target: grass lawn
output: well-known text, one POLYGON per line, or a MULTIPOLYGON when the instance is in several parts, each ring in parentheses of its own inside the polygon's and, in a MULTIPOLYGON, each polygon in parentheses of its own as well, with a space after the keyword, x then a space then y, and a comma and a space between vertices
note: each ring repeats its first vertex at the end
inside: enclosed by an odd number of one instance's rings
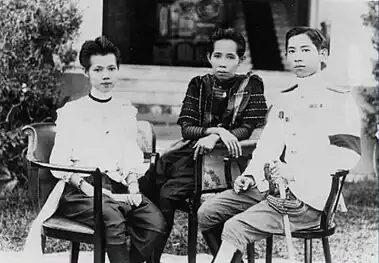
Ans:
MULTIPOLYGON (((338 226, 336 234, 330 238, 331 249, 334 262, 347 262, 351 263, 355 262, 364 263, 378 262, 378 217, 377 195, 378 187, 376 183, 368 182, 361 182, 357 183, 347 183, 344 192, 349 211, 346 213, 338 213, 335 219, 338 226)), ((31 222, 35 216, 32 210, 31 203, 20 190, 14 197, 3 203, 0 212, 0 251, 21 251, 31 222)), ((175 220, 175 226, 165 250, 166 253, 181 255, 185 255, 187 248, 187 214, 178 211, 175 220)), ((47 241, 47 252, 60 252, 68 249, 68 242, 49 239, 47 241)), ((286 257, 286 245, 285 240, 281 237, 275 237, 273 253, 275 257, 286 257)), ((323 260, 321 241, 315 241, 313 253, 316 260, 323 260)), ((295 240, 295 246, 297 253, 297 259, 302 261, 303 255, 303 245, 301 240, 295 240)), ((200 233, 198 236, 198 252, 210 253, 200 233)), ((265 254, 265 245, 263 241, 256 244, 257 256, 263 258, 265 254)), ((91 246, 83 245, 82 249, 88 250, 92 249, 91 246)))

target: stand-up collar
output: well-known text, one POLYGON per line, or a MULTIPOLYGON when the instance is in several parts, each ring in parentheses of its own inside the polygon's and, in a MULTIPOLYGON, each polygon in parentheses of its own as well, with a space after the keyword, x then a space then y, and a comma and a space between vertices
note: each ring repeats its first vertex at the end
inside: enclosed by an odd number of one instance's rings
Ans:
POLYGON ((104 103, 108 102, 112 99, 112 95, 109 93, 103 93, 94 88, 92 88, 89 93, 89 97, 95 101, 100 103, 104 103))

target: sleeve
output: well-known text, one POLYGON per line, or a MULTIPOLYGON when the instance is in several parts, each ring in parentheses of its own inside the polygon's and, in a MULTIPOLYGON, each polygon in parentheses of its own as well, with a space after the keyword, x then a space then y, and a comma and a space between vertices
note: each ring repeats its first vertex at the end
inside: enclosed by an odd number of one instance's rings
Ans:
POLYGON ((266 100, 264 94, 264 85, 262 80, 258 76, 254 75, 251 78, 252 93, 251 94, 247 105, 242 114, 242 124, 238 127, 235 128, 230 132, 234 135, 240 140, 247 139, 250 137, 254 129, 259 128, 264 126, 267 113, 267 105, 266 100))
POLYGON ((199 103, 200 97, 200 77, 194 77, 190 82, 184 98, 178 120, 177 124, 178 123, 181 127, 186 126, 195 126, 200 127, 201 119, 200 109, 199 107, 200 101, 199 103))
POLYGON ((183 139, 188 140, 196 140, 205 136, 205 132, 206 128, 187 124, 183 124, 182 128, 181 129, 183 139))
POLYGON ((138 174, 137 173, 131 172, 131 174, 130 172, 126 178, 126 184, 128 188, 129 192, 130 193, 132 194, 139 193, 138 176, 138 174))
POLYGON ((239 141, 244 140, 249 138, 252 132, 252 129, 249 127, 239 127, 231 130, 231 132, 239 141))
POLYGON ((281 121, 277 118, 278 110, 277 108, 273 106, 270 111, 268 115, 267 123, 263 130, 259 140, 256 148, 253 152, 252 160, 251 161, 245 170, 242 175, 247 176, 252 176, 256 182, 258 189, 262 192, 267 191, 269 188, 268 182, 265 178, 264 173, 264 167, 265 163, 273 161, 278 159, 282 152, 284 147, 284 143, 280 131, 281 121))
MULTIPOLYGON (((75 119, 72 117, 76 115, 70 114, 70 108, 62 108, 57 111, 56 130, 55 142, 52 151, 50 158, 50 163, 54 164, 63 165, 74 165, 79 159, 76 155, 75 144, 75 129, 72 127, 79 127, 75 125, 75 119)), ((62 178, 65 172, 56 171, 52 171, 53 176, 58 178, 62 178)))

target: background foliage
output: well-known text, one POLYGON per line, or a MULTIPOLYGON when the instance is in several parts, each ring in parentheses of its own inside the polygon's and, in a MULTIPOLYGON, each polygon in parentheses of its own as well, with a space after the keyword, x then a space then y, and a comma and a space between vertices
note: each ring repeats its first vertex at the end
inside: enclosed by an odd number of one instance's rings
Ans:
MULTIPOLYGON (((375 134, 377 131, 378 118, 377 114, 378 110, 378 100, 377 95, 378 97, 377 86, 370 92, 366 91, 368 90, 363 90, 363 95, 365 100, 368 105, 371 105, 371 109, 366 109, 365 113, 366 132, 371 138, 375 138, 375 134)), ((372 42, 375 49, 379 54, 379 1, 369 1, 368 6, 369 10, 367 14, 362 15, 364 25, 369 26, 373 28, 373 32, 372 42)), ((373 68, 373 73, 377 81, 379 81, 379 60, 377 60, 373 68)))
POLYGON ((77 35, 82 19, 82 15, 77 6, 70 0, 1 0, 0 5, 0 133, 0 193, 5 190, 13 188, 17 183, 25 181, 21 165, 23 151, 25 144, 23 137, 20 132, 21 127, 32 122, 44 121, 50 118, 54 119, 56 109, 62 101, 59 96, 58 87, 61 76, 69 67, 70 63, 75 60, 76 54, 72 49, 70 43, 77 35))

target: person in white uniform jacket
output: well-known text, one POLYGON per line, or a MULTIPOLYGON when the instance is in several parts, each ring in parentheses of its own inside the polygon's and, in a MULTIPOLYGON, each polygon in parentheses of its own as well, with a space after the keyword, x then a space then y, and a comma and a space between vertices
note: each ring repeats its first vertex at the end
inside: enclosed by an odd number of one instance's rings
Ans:
MULTIPOLYGON (((153 248, 162 240, 165 229, 164 219, 159 209, 139 192, 137 177, 142 174, 143 154, 137 143, 137 133, 136 108, 132 106, 130 102, 112 97, 112 91, 116 83, 120 60, 120 51, 114 44, 104 37, 99 37, 94 40, 86 41, 83 45, 80 52, 80 62, 89 78, 92 86, 89 95, 67 104, 57 111, 56 132, 55 144, 52 151, 50 162, 54 164, 69 165, 84 167, 99 167, 103 173, 103 212, 105 229, 106 251, 111 263, 143 262, 151 257, 153 248), (126 245, 128 235, 131 235, 132 245, 129 256, 126 245)), ((65 181, 66 185, 60 200, 57 213, 90 226, 94 226, 93 209, 93 176, 86 177, 81 174, 68 174, 64 172, 53 172, 53 175, 65 181)))
POLYGON ((327 58, 328 53, 326 40, 318 30, 306 27, 296 27, 286 33, 286 52, 287 60, 297 79, 297 84, 282 91, 279 95, 278 103, 270 109, 265 127, 258 142, 251 161, 243 173, 234 181, 234 189, 225 191, 203 203, 198 212, 200 231, 214 232, 214 240, 219 240, 210 251, 216 251, 215 263, 235 261, 245 250, 248 244, 265 238, 274 233, 284 233, 283 214, 289 214, 290 227, 292 231, 309 228, 319 225, 322 212, 330 191, 332 182, 330 174, 336 172, 334 165, 328 159, 328 152, 330 145, 328 126, 328 112, 333 109, 326 98, 330 92, 321 76, 321 69, 327 58), (283 180, 286 184, 286 198, 282 207, 276 183, 278 179, 283 180), (264 168, 268 163, 271 176, 265 175, 264 168), (222 235, 217 237, 221 231, 222 235))

